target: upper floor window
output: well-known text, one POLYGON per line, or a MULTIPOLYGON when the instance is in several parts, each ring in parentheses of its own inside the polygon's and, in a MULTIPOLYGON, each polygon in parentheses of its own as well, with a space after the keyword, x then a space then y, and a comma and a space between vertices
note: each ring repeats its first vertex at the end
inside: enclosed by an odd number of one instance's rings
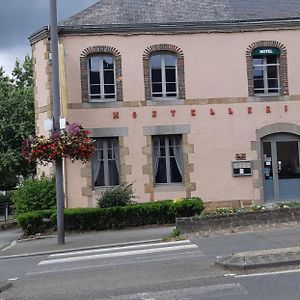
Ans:
POLYGON ((252 54, 253 70, 253 74, 254 94, 259 96, 260 95, 276 95, 280 94, 280 59, 280 50, 277 48, 268 47, 264 48, 260 47, 253 50, 252 54))
POLYGON ((113 55, 98 55, 96 56, 91 56, 88 61, 89 77, 89 97, 90 101, 116 100, 116 80, 115 63, 115 59, 113 55))
POLYGON ((150 58, 151 80, 151 94, 153 99, 162 98, 178 98, 177 70, 177 58, 175 54, 167 53, 154 53, 150 58))
POLYGON ((119 157, 119 147, 118 138, 96 138, 96 151, 93 160, 92 159, 93 186, 112 186, 120 184, 119 157))
POLYGON ((183 182, 183 158, 182 139, 180 135, 168 135, 164 136, 153 136, 153 159, 154 181, 156 183, 178 183, 183 182))

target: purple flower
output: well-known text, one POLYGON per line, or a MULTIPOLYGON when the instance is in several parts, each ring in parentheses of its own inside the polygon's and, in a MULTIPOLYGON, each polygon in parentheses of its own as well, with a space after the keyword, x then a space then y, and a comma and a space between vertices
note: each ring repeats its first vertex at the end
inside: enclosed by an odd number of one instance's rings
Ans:
POLYGON ((69 125, 68 128, 68 132, 72 134, 72 135, 76 135, 80 132, 82 128, 80 124, 76 123, 73 123, 69 125))

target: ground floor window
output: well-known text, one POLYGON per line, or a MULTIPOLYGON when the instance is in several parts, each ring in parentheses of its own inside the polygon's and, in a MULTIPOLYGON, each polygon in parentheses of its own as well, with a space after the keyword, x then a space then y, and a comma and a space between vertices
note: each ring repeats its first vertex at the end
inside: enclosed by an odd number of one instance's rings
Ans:
POLYGON ((98 186, 112 186, 120 184, 119 155, 119 145, 118 138, 96 138, 96 151, 92 163, 93 182, 93 186, 97 187, 98 186))
POLYGON ((179 135, 168 135, 166 136, 153 136, 153 159, 154 181, 156 183, 177 183, 183 181, 183 160, 182 141, 182 137, 179 135))

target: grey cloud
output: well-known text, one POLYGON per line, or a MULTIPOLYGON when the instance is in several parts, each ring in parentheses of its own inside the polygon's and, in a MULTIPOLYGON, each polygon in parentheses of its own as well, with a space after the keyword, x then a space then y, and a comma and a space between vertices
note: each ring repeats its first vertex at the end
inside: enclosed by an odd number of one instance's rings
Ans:
MULTIPOLYGON (((8 51, 12 47, 24 47, 24 45, 28 45, 28 37, 43 26, 49 24, 49 0, 11 0, 7 1, 1 0, 0 9, 0 51, 8 51)), ((61 20, 66 18, 84 9, 98 0, 57 0, 58 10, 58 19, 61 20)))

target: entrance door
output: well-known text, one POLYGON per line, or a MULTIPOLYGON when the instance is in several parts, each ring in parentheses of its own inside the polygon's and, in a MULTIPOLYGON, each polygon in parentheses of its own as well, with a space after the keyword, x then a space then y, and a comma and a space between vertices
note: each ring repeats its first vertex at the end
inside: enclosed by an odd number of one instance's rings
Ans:
POLYGON ((262 140, 263 166, 264 186, 264 197, 265 201, 275 201, 298 200, 300 199, 300 164, 299 160, 300 140, 298 136, 290 134, 278 134, 267 137, 262 140))

